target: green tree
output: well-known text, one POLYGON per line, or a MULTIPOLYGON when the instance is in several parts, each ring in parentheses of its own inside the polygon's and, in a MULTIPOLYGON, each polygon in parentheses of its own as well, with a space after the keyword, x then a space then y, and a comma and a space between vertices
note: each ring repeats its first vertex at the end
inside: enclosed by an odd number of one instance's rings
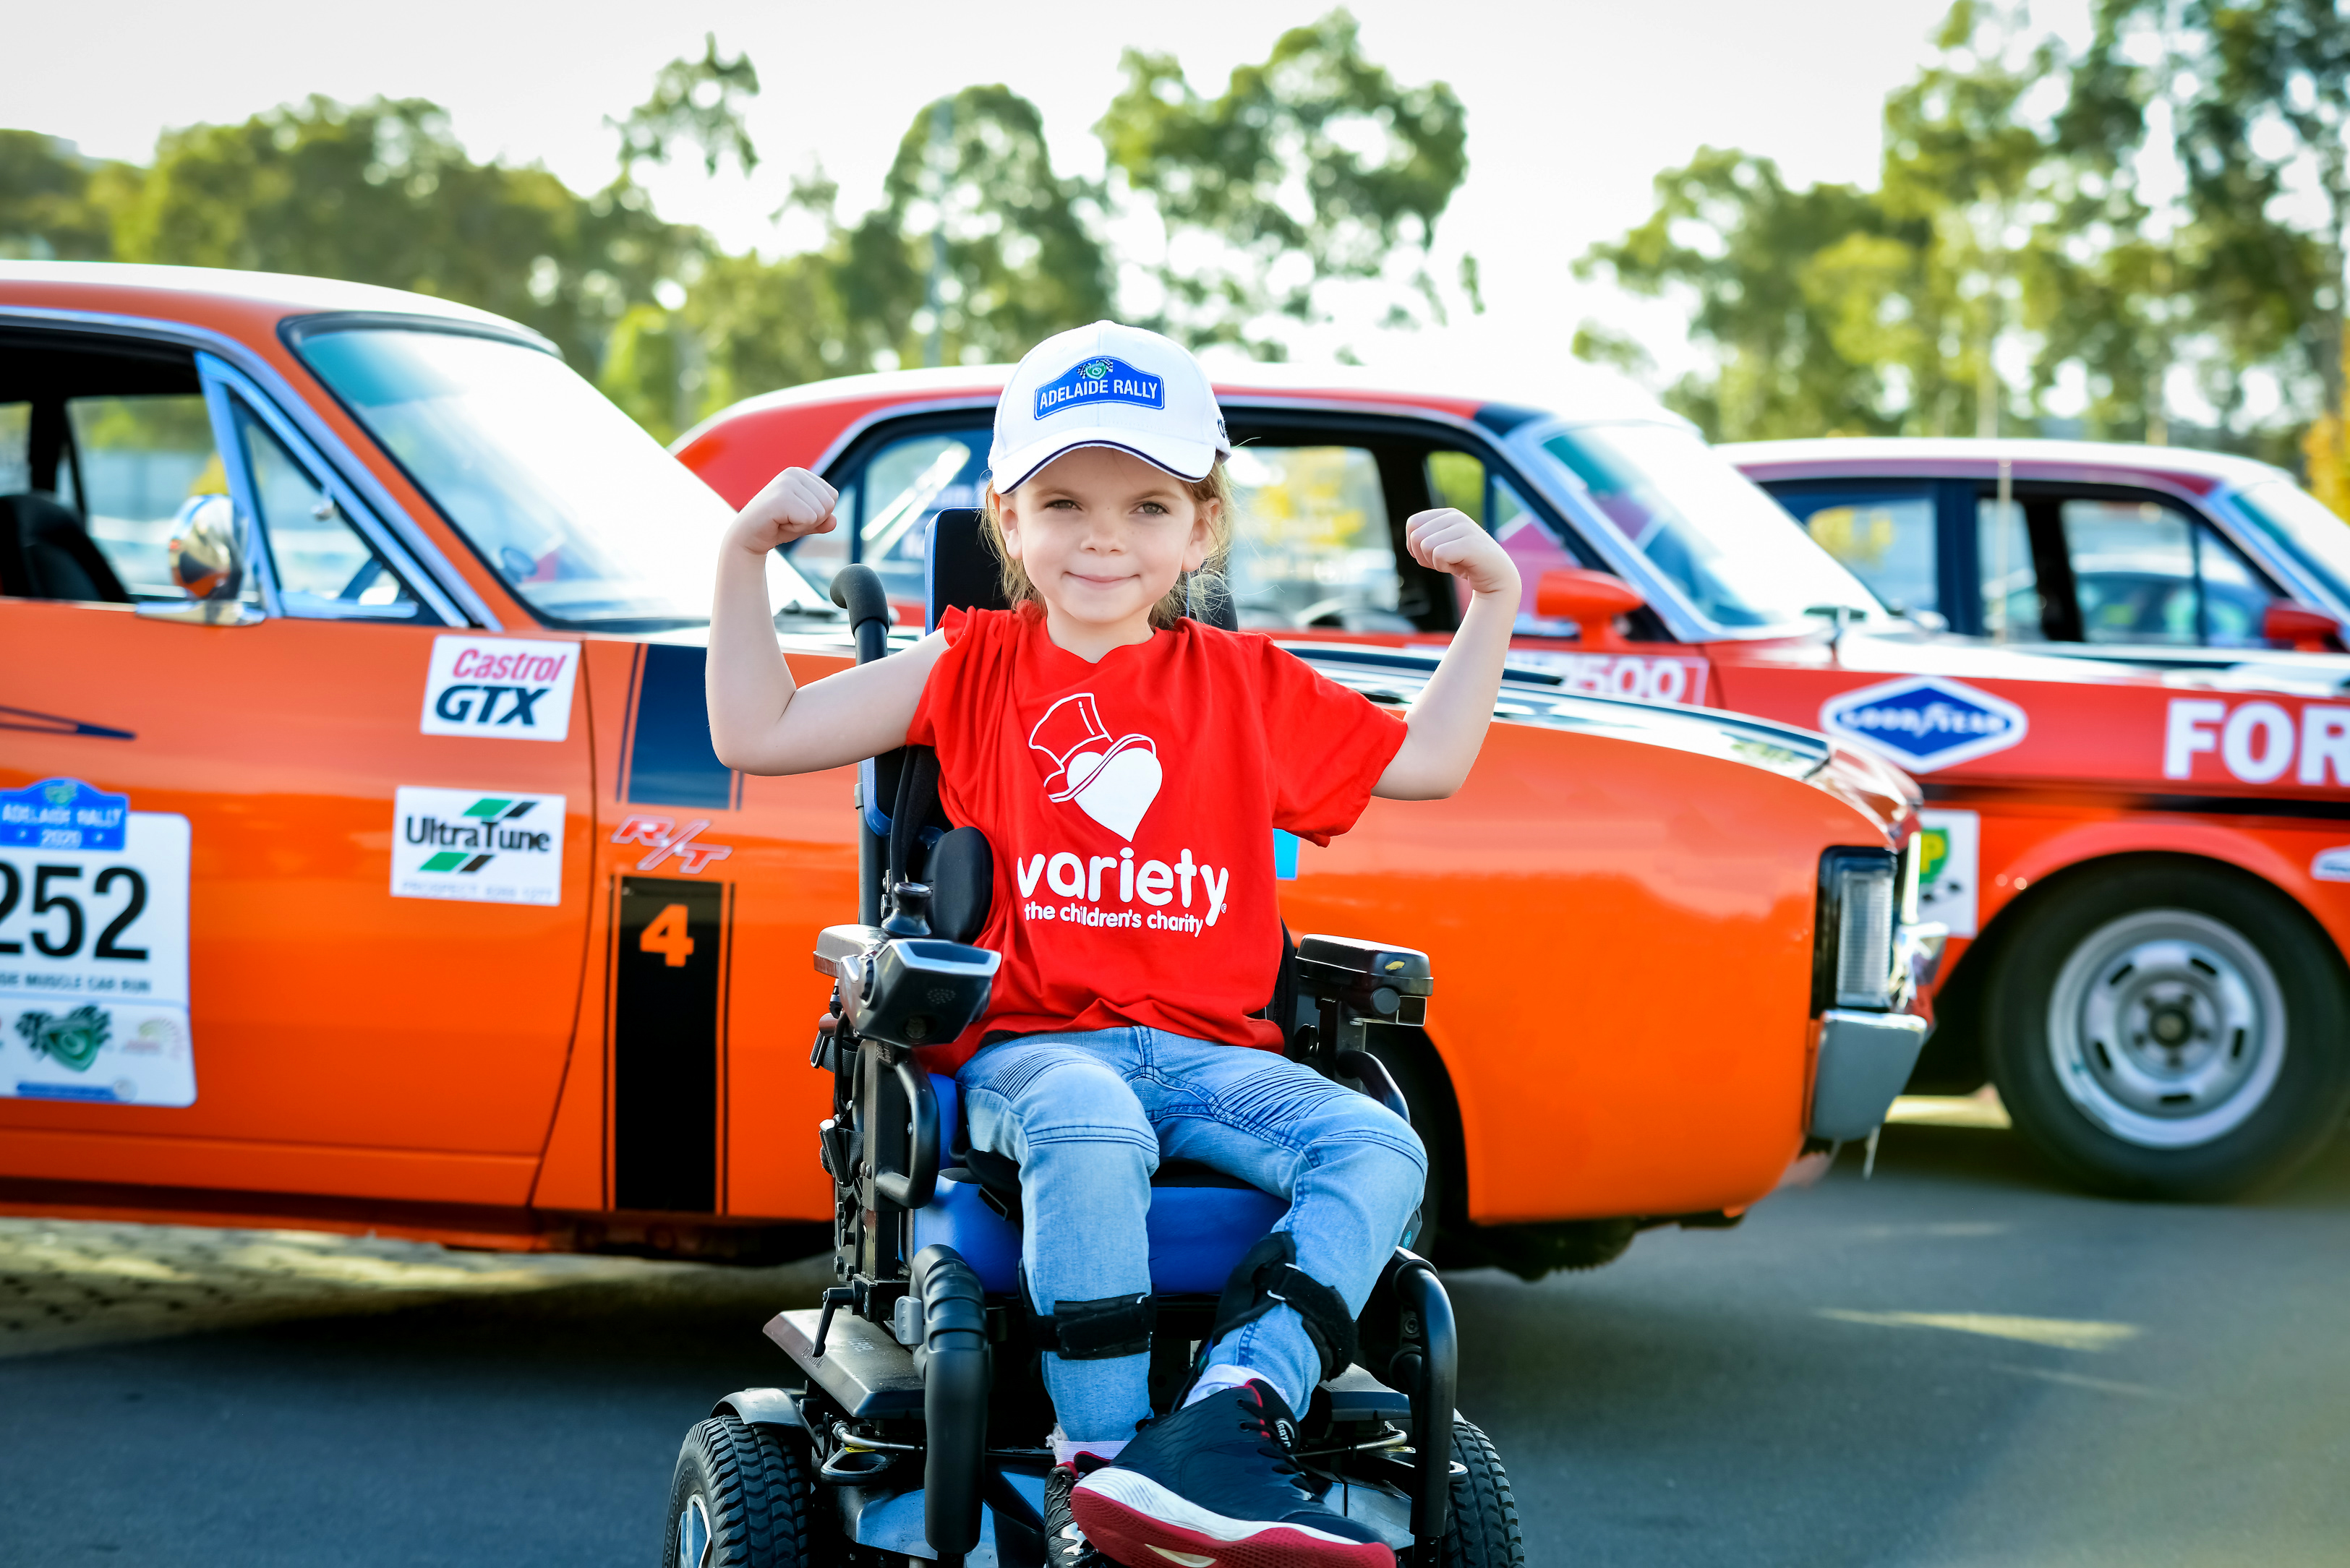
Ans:
POLYGON ((661 223, 640 190, 623 181, 591 197, 578 197, 544 169, 474 163, 453 139, 444 111, 425 100, 375 100, 353 108, 317 97, 227 126, 201 125, 164 134, 153 166, 117 224, 116 254, 122 259, 303 274, 385 285, 477 306, 525 323, 553 339, 575 366, 593 374, 614 323, 690 263, 702 244, 698 232, 661 223))
MULTIPOLYGON (((1771 159, 1703 147, 1689 165, 1657 175, 1658 207, 1648 220, 1617 241, 1596 246, 1575 264, 1579 276, 1608 275, 1633 293, 1653 296, 1685 290, 1696 298, 1691 334, 1715 352, 1714 374, 1685 376, 1666 400, 1718 440, 1827 433, 1881 433, 1896 427, 1880 367, 1864 355, 1847 356, 1838 346, 1855 337, 1852 309, 1856 297, 1867 322, 1876 323, 1893 284, 1856 296, 1832 290, 1813 274, 1815 259, 1853 240, 1891 248, 1872 254, 1896 275, 1907 268, 1910 249, 1874 196, 1847 185, 1790 188, 1771 159)), ((1581 348, 1622 363, 1616 336, 1589 322, 1577 336, 1581 348)), ((1848 245, 1839 259, 1846 272, 1871 253, 1848 245)))
POLYGON ((113 253, 113 210, 135 192, 140 172, 129 166, 85 160, 63 140, 34 131, 0 129, 0 255, 12 258, 107 260, 113 253))
POLYGON ((730 60, 721 55, 714 34, 705 34, 705 53, 699 61, 680 57, 660 69, 651 96, 622 119, 605 121, 621 136, 619 161, 624 176, 639 162, 668 163, 675 141, 688 141, 702 152, 706 174, 714 176, 723 159, 730 153, 746 176, 760 161, 743 118, 743 108, 761 91, 757 73, 746 55, 739 54, 730 60))
MULTIPOLYGON (((1265 62, 1236 68, 1221 96, 1206 99, 1191 87, 1175 57, 1128 50, 1122 61, 1128 82, 1096 129, 1128 193, 1156 213, 1166 233, 1166 257, 1152 270, 1165 299, 1156 325, 1195 344, 1236 344, 1264 358, 1284 356, 1284 323, 1321 320, 1330 283, 1385 283, 1386 326, 1443 318, 1441 299, 1427 266, 1437 222, 1466 174, 1466 114, 1459 98, 1441 81, 1408 88, 1361 53, 1355 19, 1343 9, 1281 35, 1265 62)), ((1474 266, 1462 278, 1473 299, 1474 266)))
POLYGON ((2350 448, 2345 441, 2345 266, 2350 256, 2350 23, 2330 0, 2267 0, 2230 5, 2215 0, 2100 0, 2094 40, 2074 73, 2071 113, 2126 157, 2142 156, 2164 138, 2185 174, 2185 213, 2173 267, 2154 286, 2192 303, 2163 312, 2164 327, 2208 333, 2220 347, 2206 387, 2225 411, 2241 404, 2243 375, 2258 368, 2276 374, 2292 405, 2310 420, 2303 444, 2312 488, 2334 509, 2350 516, 2350 448))

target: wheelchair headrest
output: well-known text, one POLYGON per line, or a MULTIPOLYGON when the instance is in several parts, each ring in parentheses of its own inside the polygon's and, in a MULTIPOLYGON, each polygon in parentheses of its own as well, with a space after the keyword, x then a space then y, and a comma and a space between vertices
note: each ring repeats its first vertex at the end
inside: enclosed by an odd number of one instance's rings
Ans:
MULTIPOLYGON (((927 544, 925 631, 935 628, 947 608, 1009 608, 1002 586, 1000 563, 986 537, 980 511, 960 507, 939 512, 930 521, 927 544)), ((1237 618, 1230 595, 1222 590, 1201 595, 1192 618, 1224 630, 1237 630, 1237 618)))

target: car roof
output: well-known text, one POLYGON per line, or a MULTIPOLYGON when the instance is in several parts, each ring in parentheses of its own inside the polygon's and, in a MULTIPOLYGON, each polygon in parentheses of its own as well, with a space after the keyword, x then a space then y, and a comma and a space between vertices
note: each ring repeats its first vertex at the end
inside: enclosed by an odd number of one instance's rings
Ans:
MULTIPOLYGON (((1442 409, 1470 418, 1484 408, 1505 405, 1573 423, 1638 421, 1688 425, 1645 390, 1614 371, 1578 360, 1552 362, 1518 379, 1515 387, 1472 387, 1442 376, 1429 378, 1371 368, 1272 362, 1210 363, 1207 368, 1219 398, 1244 403, 1253 400, 1316 400, 1442 409)), ((989 364, 873 372, 809 382, 744 399, 712 414, 677 440, 671 450, 682 452, 707 431, 747 417, 837 403, 917 404, 996 399, 1014 370, 1011 365, 989 364)))
POLYGON ((2250 458, 2197 449, 2135 443, 2014 439, 1830 437, 1721 444, 1717 450, 1752 478, 1779 480, 1807 477, 1909 476, 1994 477, 2002 461, 2035 477, 2164 479, 2200 493, 2222 485, 2234 488, 2291 476, 2274 466, 2250 458))
POLYGON ((138 296, 169 295, 184 300, 192 296, 244 307, 274 308, 281 317, 340 311, 412 316, 493 327, 543 342, 538 333, 494 313, 432 296, 379 286, 303 275, 217 268, 103 262, 0 261, 0 290, 21 285, 71 292, 87 303, 89 290, 123 296, 125 309, 135 309, 138 296))

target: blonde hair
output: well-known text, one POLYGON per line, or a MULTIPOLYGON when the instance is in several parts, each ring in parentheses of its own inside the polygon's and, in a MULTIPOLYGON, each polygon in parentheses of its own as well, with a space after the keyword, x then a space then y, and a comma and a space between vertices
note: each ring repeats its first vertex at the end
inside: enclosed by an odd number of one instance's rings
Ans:
MULTIPOLYGON (((1183 576, 1149 611, 1153 628, 1167 628, 1195 609, 1204 616, 1211 602, 1229 592, 1224 575, 1235 532, 1234 498, 1222 459, 1219 458, 1204 478, 1183 481, 1194 505, 1210 511, 1211 541, 1201 568, 1183 576)), ((986 491, 982 508, 983 535, 999 565, 1001 585, 1006 601, 1014 607, 1026 604, 1043 605, 1041 597, 1021 562, 1007 550, 999 513, 1001 497, 991 483, 986 491)))

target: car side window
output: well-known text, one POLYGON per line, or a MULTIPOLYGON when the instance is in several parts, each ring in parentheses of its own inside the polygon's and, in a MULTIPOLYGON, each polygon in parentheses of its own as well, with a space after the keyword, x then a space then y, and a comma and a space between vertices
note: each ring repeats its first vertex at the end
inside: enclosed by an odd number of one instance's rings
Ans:
POLYGON ((241 400, 233 403, 239 445, 250 475, 284 614, 299 618, 412 620, 431 618, 390 566, 341 512, 330 493, 241 400))
POLYGON ((1817 543, 1896 611, 1944 612, 1939 584, 1938 520, 1936 497, 1929 492, 1916 495, 1856 496, 1782 493, 1777 496, 1817 543))
POLYGON ((2180 646, 2260 646, 2262 619, 2272 596, 2247 560, 2207 524, 2177 508, 2150 500, 2069 497, 2060 504, 2061 530, 2076 585, 2084 640, 2093 643, 2128 643, 2180 646))
POLYGON ((2003 641, 2030 642, 2045 640, 2046 607, 2035 562, 2026 509, 2021 502, 1992 497, 1978 501, 1977 556, 1981 592, 1983 634, 2003 641))
POLYGON ((205 399, 198 392, 144 395, 78 397, 65 402, 71 447, 68 460, 59 464, 58 493, 81 513, 88 535, 133 600, 178 599, 184 596, 172 577, 170 539, 183 511, 227 494, 227 486, 205 399))
MULTIPOLYGON (((1491 470, 1475 455, 1460 451, 1440 450, 1430 452, 1427 462, 1430 493, 1439 504, 1455 507, 1485 526, 1503 546, 1519 571, 1523 589, 1521 607, 1513 629, 1515 635, 1575 639, 1580 631, 1573 621, 1541 618, 1533 610, 1536 584, 1544 571, 1579 566, 1581 563, 1565 548, 1506 477, 1491 470)), ((1463 610, 1471 595, 1466 585, 1454 578, 1455 594, 1463 610)))
POLYGON ((926 561, 929 520, 940 511, 980 507, 983 503, 992 431, 977 427, 909 434, 885 442, 858 465, 827 476, 840 491, 835 532, 806 536, 792 546, 787 557, 818 589, 827 589, 833 576, 854 558, 877 571, 892 603, 920 605, 926 600, 926 561))
POLYGON ((1361 632, 1409 632, 1419 629, 1399 609, 1399 566, 1378 459, 1370 450, 1359 446, 1248 444, 1234 450, 1227 463, 1237 514, 1228 577, 1239 622, 1245 628, 1280 629, 1321 627, 1361 632))

